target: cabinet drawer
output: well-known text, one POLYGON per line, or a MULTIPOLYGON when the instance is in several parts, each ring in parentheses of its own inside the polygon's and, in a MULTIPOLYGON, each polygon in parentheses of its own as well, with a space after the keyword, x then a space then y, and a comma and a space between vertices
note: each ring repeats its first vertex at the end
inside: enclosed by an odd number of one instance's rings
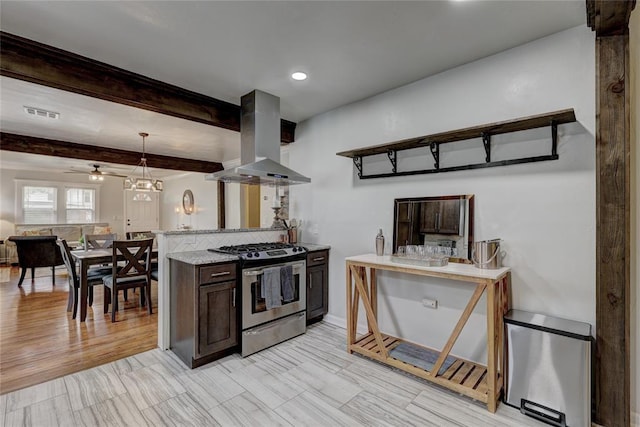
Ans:
POLYGON ((200 268, 199 277, 199 285, 216 282, 225 281, 230 281, 235 280, 236 276, 236 264, 221 264, 219 265, 213 265, 200 268))
POLYGON ((328 250, 319 251, 311 252, 307 254, 307 267, 317 265, 324 264, 328 263, 329 254, 328 250))

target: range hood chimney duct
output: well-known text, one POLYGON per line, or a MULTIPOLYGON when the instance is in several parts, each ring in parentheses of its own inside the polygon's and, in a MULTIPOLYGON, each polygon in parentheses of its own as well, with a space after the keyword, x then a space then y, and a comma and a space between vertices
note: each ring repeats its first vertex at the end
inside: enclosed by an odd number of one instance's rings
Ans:
POLYGON ((255 90, 241 98, 241 166, 206 175, 204 179, 213 181, 234 182, 259 185, 290 185, 307 183, 311 182, 310 178, 302 175, 280 164, 280 98, 258 90, 255 90))

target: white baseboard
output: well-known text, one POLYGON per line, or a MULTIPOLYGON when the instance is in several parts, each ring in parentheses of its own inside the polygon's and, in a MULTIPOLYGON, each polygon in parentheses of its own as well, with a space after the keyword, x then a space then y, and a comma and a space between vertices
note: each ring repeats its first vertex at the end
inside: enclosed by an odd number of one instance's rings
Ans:
MULTIPOLYGON (((346 319, 329 314, 324 316, 324 321, 333 325, 346 329, 346 319)), ((358 324, 356 333, 360 334, 364 334, 368 332, 368 328, 366 324, 358 324)))
POLYGON ((326 322, 339 327, 346 329, 346 321, 344 318, 338 317, 330 314, 326 314, 328 315, 325 315, 323 320, 326 322))

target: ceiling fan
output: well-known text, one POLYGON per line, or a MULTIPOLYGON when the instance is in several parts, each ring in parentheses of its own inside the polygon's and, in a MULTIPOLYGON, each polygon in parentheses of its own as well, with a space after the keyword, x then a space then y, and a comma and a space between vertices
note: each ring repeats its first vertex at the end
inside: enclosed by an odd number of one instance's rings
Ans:
POLYGON ((98 164, 93 164, 91 165, 94 169, 88 172, 84 171, 80 171, 74 170, 67 171, 64 173, 77 173, 88 174, 89 180, 94 181, 103 181, 105 176, 120 177, 124 178, 127 175, 122 175, 111 172, 104 172, 98 169, 102 166, 98 164))

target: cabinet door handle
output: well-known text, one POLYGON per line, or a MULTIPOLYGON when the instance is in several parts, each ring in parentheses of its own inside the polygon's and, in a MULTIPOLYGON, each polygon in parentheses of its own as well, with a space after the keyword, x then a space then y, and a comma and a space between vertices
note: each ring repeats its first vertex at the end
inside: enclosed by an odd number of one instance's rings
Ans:
POLYGON ((312 283, 312 279, 310 276, 309 281, 309 286, 311 290, 313 286, 312 283))
POLYGON ((229 275, 232 274, 228 271, 224 271, 226 272, 212 273, 210 277, 217 277, 229 275))
POLYGON ((236 305, 236 290, 235 286, 232 290, 232 306, 235 307, 236 305))
POLYGON ((314 260, 312 261, 321 261, 325 259, 325 257, 317 257, 312 259, 314 260))

